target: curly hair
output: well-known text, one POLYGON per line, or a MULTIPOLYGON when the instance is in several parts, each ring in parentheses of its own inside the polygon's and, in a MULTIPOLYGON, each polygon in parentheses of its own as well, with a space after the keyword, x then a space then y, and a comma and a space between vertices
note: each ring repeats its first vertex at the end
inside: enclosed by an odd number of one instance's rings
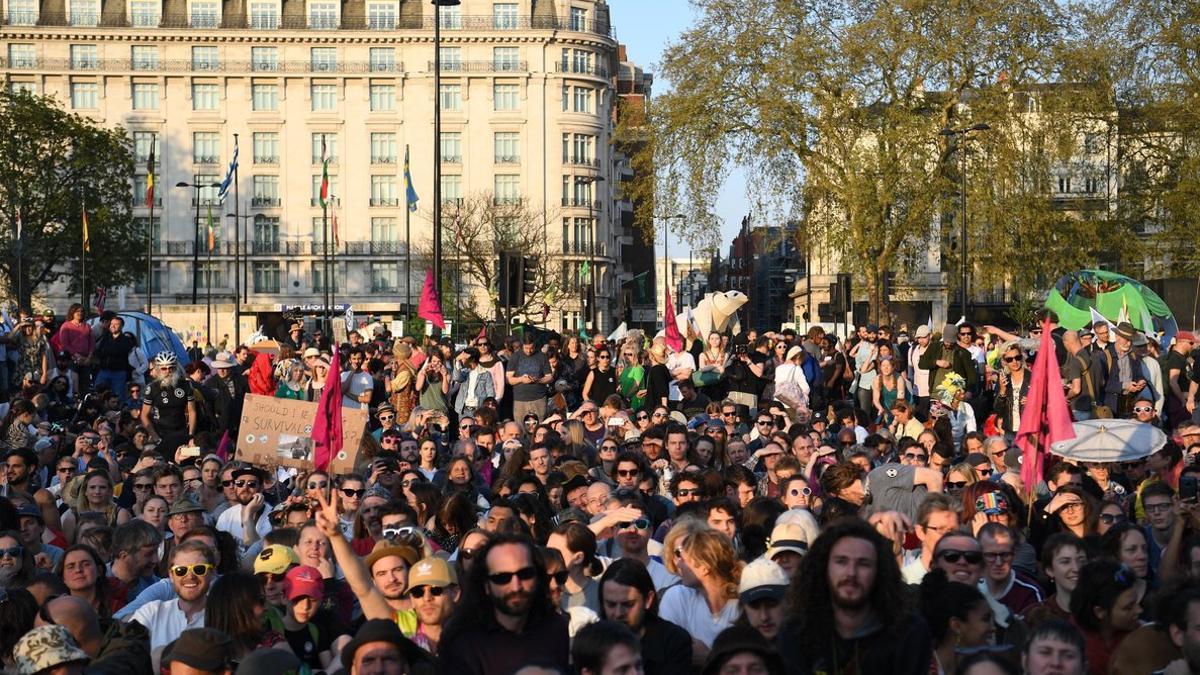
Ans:
POLYGON ((895 633, 906 625, 903 619, 908 609, 899 567, 892 552, 892 545, 871 526, 860 519, 844 518, 830 525, 812 544, 789 591, 791 619, 798 635, 805 635, 805 642, 812 650, 818 645, 833 645, 836 641, 832 611, 833 604, 827 571, 834 546, 844 538, 860 539, 870 543, 875 552, 876 564, 875 577, 868 601, 877 620, 895 633))

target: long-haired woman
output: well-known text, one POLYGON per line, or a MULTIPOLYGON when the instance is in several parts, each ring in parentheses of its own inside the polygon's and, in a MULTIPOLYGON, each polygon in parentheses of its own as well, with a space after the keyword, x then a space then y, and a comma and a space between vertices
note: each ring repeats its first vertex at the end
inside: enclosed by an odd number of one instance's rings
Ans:
POLYGON ((978 588, 954 581, 949 581, 944 570, 936 569, 925 575, 920 585, 920 611, 930 629, 934 642, 933 660, 930 671, 939 675, 955 673, 959 662, 959 650, 971 650, 989 644, 996 631, 991 607, 978 588))
POLYGON ((694 639, 709 648, 722 630, 734 624, 741 612, 738 600, 738 588, 742 566, 728 537, 697 520, 685 518, 674 525, 664 539, 664 558, 668 571, 680 577, 681 583, 666 590, 662 596, 659 609, 660 617, 684 628, 694 639))
POLYGON ((62 558, 59 574, 72 595, 88 602, 96 611, 99 616, 106 618, 125 605, 127 600, 125 589, 114 579, 106 575, 106 565, 96 550, 85 544, 76 544, 66 549, 62 558))
POLYGON ((113 481, 106 471, 92 470, 82 477, 75 479, 79 484, 76 496, 69 510, 63 515, 62 522, 64 533, 68 541, 74 543, 75 529, 79 514, 91 512, 102 513, 108 526, 115 529, 119 525, 129 522, 132 518, 130 512, 116 504, 113 498, 113 481))
POLYGON ((286 641, 278 632, 264 630, 263 619, 266 609, 266 602, 262 585, 253 574, 242 572, 232 572, 222 576, 213 583, 205 608, 205 626, 219 630, 232 638, 236 660, 259 648, 276 646, 286 641))

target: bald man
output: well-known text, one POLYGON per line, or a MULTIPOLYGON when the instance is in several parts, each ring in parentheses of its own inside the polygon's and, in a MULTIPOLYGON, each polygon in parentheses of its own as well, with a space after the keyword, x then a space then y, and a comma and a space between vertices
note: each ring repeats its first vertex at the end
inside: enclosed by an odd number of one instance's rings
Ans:
POLYGON ((149 632, 137 622, 125 624, 113 620, 106 633, 102 631, 98 615, 88 602, 76 597, 68 595, 53 599, 46 603, 34 622, 36 626, 56 624, 67 629, 92 660, 88 667, 88 674, 135 675, 154 675, 149 648, 149 632))

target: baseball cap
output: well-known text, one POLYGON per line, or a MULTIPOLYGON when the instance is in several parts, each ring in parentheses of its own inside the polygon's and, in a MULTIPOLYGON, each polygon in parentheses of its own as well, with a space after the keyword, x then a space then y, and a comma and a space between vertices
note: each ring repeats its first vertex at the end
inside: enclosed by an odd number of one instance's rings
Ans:
POLYGON ((931 335, 931 328, 927 325, 923 324, 923 325, 918 326, 915 332, 915 338, 927 337, 931 335))
POLYGON ((32 517, 38 520, 39 524, 43 522, 43 517, 40 509, 37 505, 30 503, 25 503, 17 508, 17 513, 18 517, 32 517))
POLYGON ((318 604, 324 599, 324 581, 320 573, 316 568, 305 565, 299 565, 289 570, 285 577, 285 593, 288 600, 293 600, 306 596, 313 598, 318 604))
POLYGON ((420 586, 446 587, 457 584, 457 578, 453 567, 448 564, 446 560, 435 556, 430 556, 419 561, 410 570, 408 578, 408 588, 414 588, 420 586))
POLYGON ((298 565, 300 561, 297 554, 292 548, 278 544, 272 544, 264 547, 255 559, 253 570, 255 574, 268 573, 278 575, 285 574, 292 565, 298 565))
POLYGON ((220 671, 234 658, 234 646, 231 638, 223 632, 213 628, 194 628, 184 630, 177 639, 165 648, 161 660, 164 667, 176 661, 201 671, 220 671))
POLYGON ((785 594, 790 581, 786 573, 779 565, 772 560, 765 557, 761 557, 752 561, 743 569, 738 589, 740 601, 744 604, 767 598, 782 600, 785 594))
POLYGON ((1193 333, 1189 331, 1179 331, 1175 336, 1175 341, 1177 342, 1188 341, 1186 342, 1196 343, 1196 339, 1193 333))

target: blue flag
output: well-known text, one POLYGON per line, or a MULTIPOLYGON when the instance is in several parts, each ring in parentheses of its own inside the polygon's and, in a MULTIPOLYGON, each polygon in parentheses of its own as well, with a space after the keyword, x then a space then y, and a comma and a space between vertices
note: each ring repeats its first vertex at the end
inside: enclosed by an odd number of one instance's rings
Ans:
POLYGON ((416 212, 418 208, 418 204, 419 198, 413 186, 409 165, 409 149, 406 144, 404 171, 404 175, 406 187, 406 199, 408 203, 408 210, 411 212, 416 212))
POLYGON ((238 167, 238 142, 235 136, 235 146, 233 155, 225 177, 220 184, 218 192, 218 201, 223 201, 233 183, 234 175, 238 167))

